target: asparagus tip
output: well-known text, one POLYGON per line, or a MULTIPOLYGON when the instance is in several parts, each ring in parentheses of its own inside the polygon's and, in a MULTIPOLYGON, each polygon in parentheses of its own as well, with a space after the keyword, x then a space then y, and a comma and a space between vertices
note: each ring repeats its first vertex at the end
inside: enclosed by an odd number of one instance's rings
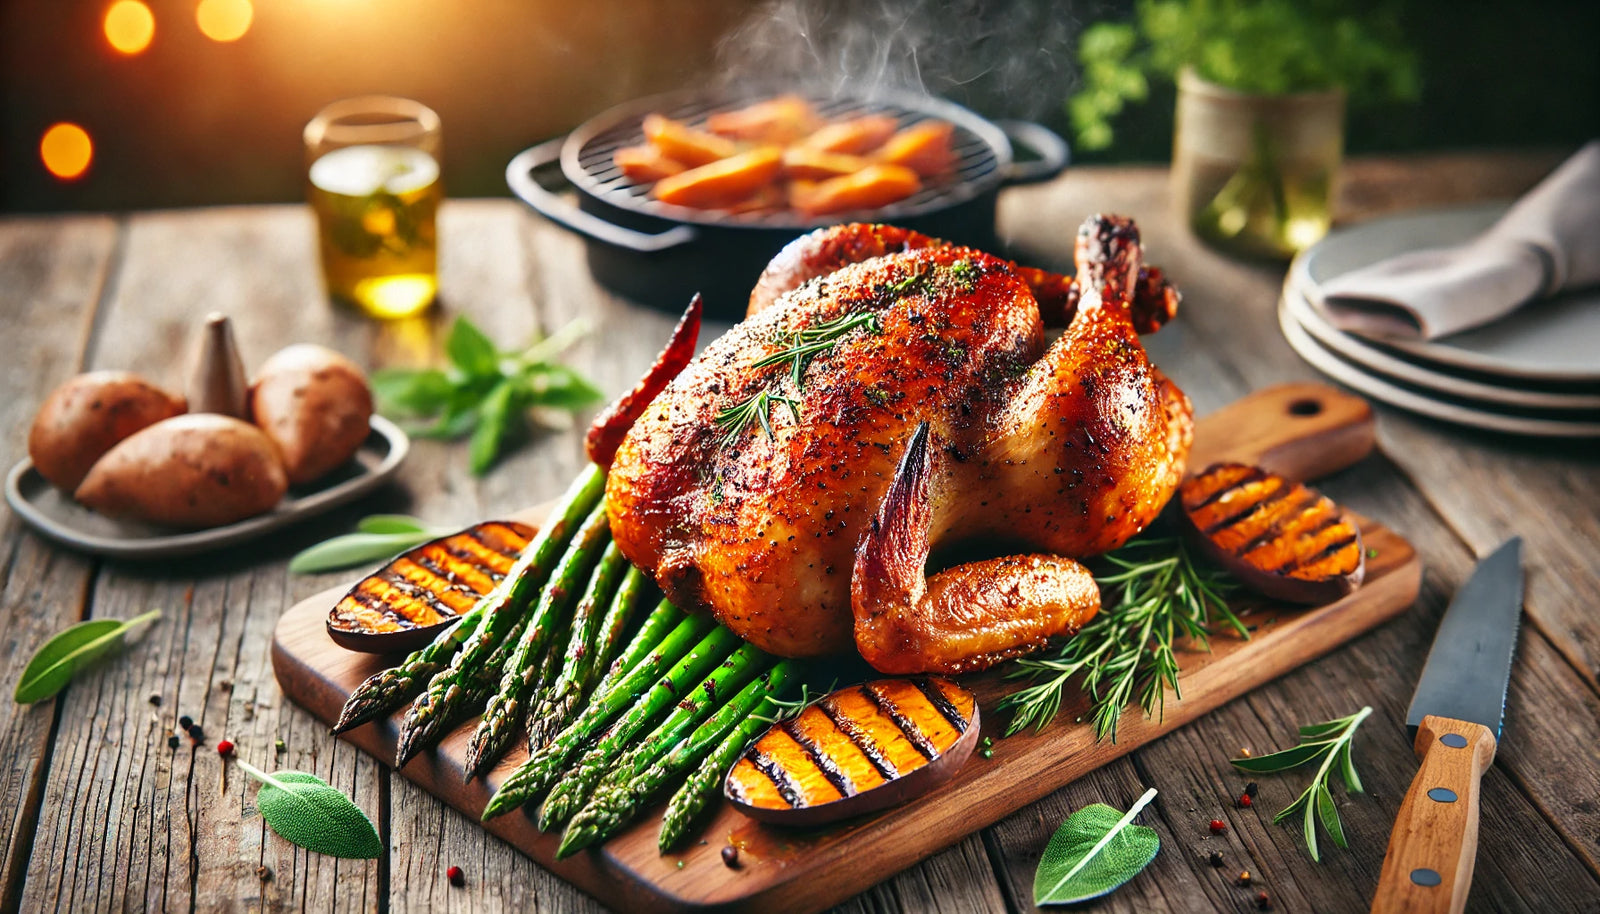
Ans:
POLYGON ((570 827, 564 832, 556 853, 557 859, 563 859, 594 844, 599 835, 598 831, 590 827, 575 824, 575 827, 570 827))

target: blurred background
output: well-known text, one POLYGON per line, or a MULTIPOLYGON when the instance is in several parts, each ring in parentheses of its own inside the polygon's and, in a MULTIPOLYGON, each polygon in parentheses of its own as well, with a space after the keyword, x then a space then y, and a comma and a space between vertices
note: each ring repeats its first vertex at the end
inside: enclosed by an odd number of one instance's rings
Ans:
MULTIPOLYGON (((413 97, 438 110, 444 123, 444 185, 451 196, 504 195, 504 164, 519 149, 564 131, 610 105, 639 95, 717 79, 736 81, 800 72, 811 78, 909 84, 955 99, 989 116, 1035 118, 1071 135, 1065 102, 1079 83, 1078 38, 1089 23, 1130 17, 1134 0, 1010 3, 792 0, 758 4, 727 0, 233 0, 0 0, 0 210, 16 213, 304 200, 303 124, 331 100, 374 91, 413 97)), ((1418 0, 1390 5, 1400 32, 1417 57, 1417 100, 1351 108, 1349 153, 1506 146, 1570 147, 1600 132, 1600 2, 1529 0, 1513 5, 1418 0)), ((1172 89, 1163 83, 1115 118, 1115 141, 1104 149, 1078 152, 1077 161, 1164 161, 1171 153, 1172 89)), ((1359 10, 1378 3, 1335 4, 1359 10)))

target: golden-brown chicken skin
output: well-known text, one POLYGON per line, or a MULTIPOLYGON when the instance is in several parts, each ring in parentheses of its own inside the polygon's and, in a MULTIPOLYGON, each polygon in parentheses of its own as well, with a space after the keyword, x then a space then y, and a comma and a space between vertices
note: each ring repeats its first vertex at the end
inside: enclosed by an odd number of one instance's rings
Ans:
MULTIPOLYGON (((626 557, 654 574, 670 598, 684 607, 706 607, 735 632, 764 649, 786 656, 815 656, 859 648, 873 665, 890 672, 974 670, 1076 629, 1099 607, 1092 579, 1072 559, 1113 549, 1150 523, 1181 478, 1193 426, 1188 400, 1145 359, 1132 318, 1140 271, 1137 233, 1127 221, 1096 216, 1080 236, 1073 323, 1048 352, 1035 287, 1043 276, 978 251, 938 243, 892 251, 867 239, 831 273, 813 269, 759 287, 774 301, 714 342, 654 399, 621 442, 606 486, 615 538, 626 557), (923 579, 926 556, 962 542, 1015 546, 1022 554, 960 566, 923 579), (793 377, 795 334, 809 328, 824 341, 793 377), (892 542, 874 534, 884 522, 909 533, 892 542), (912 436, 922 437, 921 456, 912 462, 912 436), (893 480, 903 497, 885 502, 893 480)), ((826 229, 829 239, 885 231, 881 226, 826 229)))

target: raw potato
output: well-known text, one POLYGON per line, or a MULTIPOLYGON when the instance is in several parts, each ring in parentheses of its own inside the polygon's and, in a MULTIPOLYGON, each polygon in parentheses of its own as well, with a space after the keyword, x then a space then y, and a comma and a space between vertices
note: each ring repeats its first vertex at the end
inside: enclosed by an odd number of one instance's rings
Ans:
POLYGON ((272 508, 286 492, 288 482, 275 447, 261 430, 241 420, 214 414, 186 414, 158 422, 121 441, 96 463, 76 493, 76 499, 96 511, 111 517, 177 527, 196 528, 220 526, 262 513, 272 508))
POLYGON ((40 474, 53 485, 69 493, 78 487, 99 459, 121 440, 155 423, 185 412, 185 400, 132 373, 119 371, 98 371, 75 376, 56 389, 44 402, 31 427, 28 442, 29 455, 40 474))
POLYGON ((348 460, 368 437, 374 401, 364 373, 351 361, 330 349, 310 344, 297 344, 278 351, 263 364, 250 395, 252 418, 279 450, 290 484, 299 485, 314 481, 348 460))

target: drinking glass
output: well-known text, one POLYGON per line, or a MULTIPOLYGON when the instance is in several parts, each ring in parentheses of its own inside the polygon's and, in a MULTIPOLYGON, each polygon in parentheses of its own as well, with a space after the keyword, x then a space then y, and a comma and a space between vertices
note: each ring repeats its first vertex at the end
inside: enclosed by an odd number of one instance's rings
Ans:
POLYGON ((317 218, 322 269, 329 294, 381 319, 417 314, 431 305, 437 294, 436 214, 442 195, 439 164, 440 118, 431 108, 406 98, 374 95, 336 101, 323 109, 304 127, 309 199, 317 218))

